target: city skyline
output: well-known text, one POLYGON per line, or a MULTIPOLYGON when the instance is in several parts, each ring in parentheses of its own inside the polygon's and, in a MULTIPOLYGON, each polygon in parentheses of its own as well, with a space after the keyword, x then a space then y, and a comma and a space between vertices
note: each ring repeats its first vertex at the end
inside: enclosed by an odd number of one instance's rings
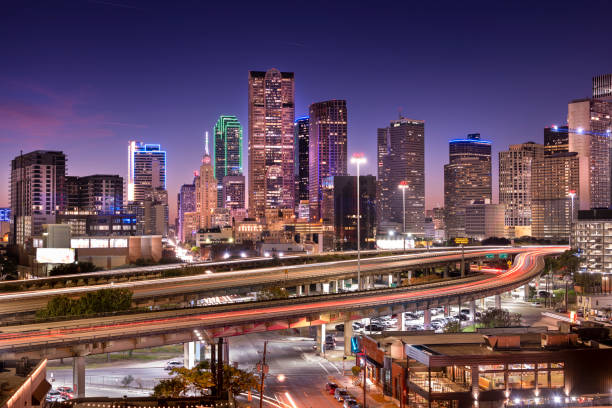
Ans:
MULTIPOLYGON (((16 48, 32 49, 32 56, 41 50, 27 38, 18 38, 7 54, 15 63, 1 69, 0 88, 3 92, 0 114, 4 160, 8 162, 21 151, 62 150, 68 158, 68 174, 78 176, 93 174, 118 174, 128 180, 124 146, 130 140, 161 144, 168 152, 168 188, 170 197, 174 197, 182 184, 189 183, 202 153, 188 147, 198 143, 204 131, 212 132, 216 118, 222 114, 236 115, 246 130, 247 71, 272 68, 295 73, 295 117, 307 114, 310 103, 328 99, 346 99, 351 115, 348 121, 348 154, 362 150, 368 159, 361 174, 376 174, 376 128, 396 118, 400 109, 403 116, 424 119, 428 130, 426 140, 426 209, 443 203, 441 181, 446 155, 439 148, 452 139, 471 132, 479 132, 493 143, 493 185, 497 184, 497 152, 507 149, 510 144, 532 141, 543 143, 541 129, 554 123, 564 125, 567 112, 567 102, 591 94, 591 78, 610 72, 610 57, 589 55, 588 67, 571 63, 564 67, 544 65, 548 58, 534 51, 513 49, 512 45, 534 35, 537 44, 549 25, 558 25, 566 19, 564 6, 538 8, 530 17, 520 16, 525 28, 510 38, 494 31, 489 41, 502 40, 499 51, 486 49, 486 40, 473 40, 474 28, 468 28, 470 19, 484 23, 483 29, 492 28, 482 17, 496 9, 481 10, 473 16, 459 9, 463 36, 476 42, 464 55, 455 55, 446 42, 428 31, 410 44, 425 58, 424 65, 431 69, 441 57, 454 57, 455 64, 431 71, 382 68, 386 77, 376 83, 355 87, 356 78, 365 75, 371 77, 380 69, 366 64, 360 68, 349 68, 354 59, 323 68, 302 63, 301 54, 323 51, 328 55, 336 51, 335 43, 313 51, 316 38, 308 38, 305 21, 300 20, 288 36, 296 44, 275 43, 282 57, 269 50, 257 56, 241 48, 249 57, 236 64, 232 58, 207 70, 222 77, 228 92, 218 101, 208 96, 214 87, 207 75, 194 76, 196 72, 186 68, 193 60, 182 53, 170 66, 186 74, 167 78, 184 93, 187 84, 196 85, 187 98, 174 101, 175 109, 167 107, 166 97, 173 99, 175 95, 163 86, 145 91, 161 72, 154 72, 131 85, 132 70, 143 66, 125 54, 130 46, 113 48, 115 37, 104 41, 99 37, 99 20, 94 15, 100 12, 115 20, 124 33, 130 32, 124 20, 131 19, 138 26, 145 24, 134 13, 144 13, 156 21, 163 13, 153 5, 134 9, 98 4, 62 9, 69 17, 80 16, 93 27, 82 35, 101 41, 99 50, 106 56, 123 56, 130 68, 112 74, 118 83, 106 89, 106 74, 90 66, 91 55, 79 56, 64 52, 44 57, 45 64, 36 64, 38 57, 21 55, 16 48), (490 106, 491 89, 466 87, 478 77, 494 84, 494 92, 504 95, 505 106, 490 106), (72 76, 53 75, 64 60, 86 68, 87 76, 69 70, 72 76), (103 154, 93 158, 83 154, 93 149, 103 154), (544 21, 536 18, 544 14, 550 17, 544 21), (480 68, 476 64, 484 61, 491 61, 480 68), (373 106, 371 100, 384 101, 373 106), (159 99, 150 97, 159 91, 159 99), (504 67, 511 60, 521 60, 504 67)), ((576 51, 576 61, 586 56, 587 46, 581 54, 581 42, 597 29, 580 22, 576 15, 572 25, 586 26, 581 34, 560 33, 553 39, 547 38, 546 54, 553 55, 562 49, 576 51)), ((45 9, 25 11, 15 6, 7 30, 15 29, 14 24, 40 14, 48 14, 49 22, 42 22, 40 30, 52 21, 55 25, 64 18, 59 12, 45 9)), ((217 39, 197 32, 195 43, 211 48, 244 40, 239 35, 249 31, 247 23, 234 37, 217 39)), ((514 22, 522 9, 517 5, 497 21, 501 27, 514 22)), ((347 16, 362 21, 373 17, 356 7, 347 11, 347 16)), ((394 30, 386 27, 378 36, 397 46, 403 39, 393 39, 394 30)), ((161 31, 164 35, 177 24, 176 11, 172 11, 161 31)), ((66 39, 72 32, 50 33, 46 45, 66 39)), ((415 10, 427 21, 434 13, 428 7, 415 10)), ((356 37, 343 54, 354 48, 362 36, 343 24, 356 37)), ((371 43, 365 42, 366 55, 374 58, 378 53, 371 43)), ((164 41, 161 48, 167 51, 176 44, 171 36, 164 41)), ((450 7, 442 16, 440 24, 450 21, 450 7)), ((187 19, 185 30, 195 30, 195 22, 187 19)), ((176 215, 176 202, 171 200, 171 220, 176 215)), ((8 191, 6 172, 0 187, 8 191)), ((105 67, 118 69, 119 65, 109 61, 105 67)), ((215 10, 201 8, 199 12, 209 15, 215 10)), ((8 205, 8 194, 4 194, 2 205, 8 205)), ((81 42, 75 39, 75 50, 80 50, 81 42)), ((405 60, 393 59, 402 68, 405 60)), ((452 21, 447 30, 458 27, 452 21)), ((389 11, 383 7, 374 14, 389 11)), ((246 7, 241 13, 253 12, 246 7)))

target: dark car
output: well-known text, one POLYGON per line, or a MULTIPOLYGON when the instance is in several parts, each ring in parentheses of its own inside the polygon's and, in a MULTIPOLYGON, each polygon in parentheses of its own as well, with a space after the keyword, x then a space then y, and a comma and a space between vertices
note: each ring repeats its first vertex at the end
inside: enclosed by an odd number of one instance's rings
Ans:
POLYGON ((344 332, 344 324, 339 324, 335 326, 335 328, 337 331, 344 332))
POLYGON ((336 346, 336 342, 334 337, 330 334, 327 334, 325 340, 325 346, 326 350, 334 350, 336 346))
POLYGON ((345 398, 349 398, 351 396, 350 395, 346 389, 337 388, 334 393, 334 397, 337 401, 342 402, 343 402, 345 398))
POLYGON ((459 314, 452 317, 456 318, 454 319, 465 321, 469 320, 469 317, 466 315, 462 313, 459 314))
POLYGON ((335 391, 338 387, 337 383, 329 382, 325 384, 325 390, 332 395, 334 395, 335 391))
POLYGON ((368 331, 373 332, 371 331, 379 332, 384 330, 384 328, 383 326, 378 324, 373 323, 365 326, 365 330, 368 331))

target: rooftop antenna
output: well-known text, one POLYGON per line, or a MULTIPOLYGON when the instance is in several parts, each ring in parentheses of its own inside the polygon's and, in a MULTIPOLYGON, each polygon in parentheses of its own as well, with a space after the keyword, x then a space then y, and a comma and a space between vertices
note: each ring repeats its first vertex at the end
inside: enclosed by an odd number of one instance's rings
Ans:
POLYGON ((208 135, 208 131, 206 131, 205 134, 205 155, 209 156, 209 150, 208 135))

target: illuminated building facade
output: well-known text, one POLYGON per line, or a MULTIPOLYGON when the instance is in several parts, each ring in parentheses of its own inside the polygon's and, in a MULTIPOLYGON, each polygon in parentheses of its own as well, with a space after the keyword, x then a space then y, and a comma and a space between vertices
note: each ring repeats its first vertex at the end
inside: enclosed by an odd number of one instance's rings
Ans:
POLYGON ((593 77, 592 81, 593 89, 593 98, 607 100, 612 101, 612 74, 606 74, 594 77, 593 77))
POLYGON ((492 191, 491 178, 491 141, 481 140, 480 134, 469 134, 465 139, 454 139, 449 142, 449 164, 444 166, 444 182, 445 214, 446 238, 465 237, 465 207, 475 200, 491 200, 492 191))
POLYGON ((12 238, 14 243, 23 245, 34 235, 40 235, 42 231, 42 225, 46 223, 53 223, 55 215, 66 209, 65 183, 66 175, 66 157, 62 151, 46 151, 38 150, 15 157, 11 162, 10 196, 12 224, 12 238))
POLYGON ((235 175, 233 176, 224 176, 222 184, 222 193, 223 203, 222 208, 233 210, 241 209, 245 208, 245 177, 242 175, 235 175))
POLYGON ((128 194, 127 201, 140 201, 145 199, 145 195, 152 189, 162 188, 166 190, 166 152, 162 150, 160 144, 147 144, 140 142, 130 141, 128 150, 129 154, 128 165, 128 194))
POLYGON ((544 128, 544 155, 550 155, 558 153, 569 152, 568 127, 566 126, 555 126, 544 128))
MULTIPOLYGON (((504 225, 506 226, 508 237, 531 235, 531 199, 532 185, 531 181, 533 161, 544 157, 544 146, 533 142, 528 142, 521 144, 511 145, 508 151, 499 152, 499 203, 505 205, 504 225)), ((495 235, 500 237, 505 235, 495 235)))
POLYGON ((83 177, 71 176, 66 176, 66 211, 71 213, 75 212, 102 215, 121 214, 123 210, 123 195, 124 187, 123 178, 118 175, 92 175, 83 177))
POLYGON ((217 207, 217 181, 214 175, 214 169, 210 155, 207 146, 204 154, 200 168, 199 175, 195 178, 196 202, 196 211, 199 216, 199 229, 208 229, 213 227, 212 222, 212 216, 213 212, 217 207))
POLYGON ((424 236, 425 205, 424 156, 424 121, 404 118, 391 121, 388 128, 379 128, 377 133, 378 155, 378 221, 392 222, 403 227, 404 207, 403 209, 403 194, 405 194, 406 222, 406 232, 418 236, 424 236), (404 193, 399 188, 400 182, 407 182, 407 187, 404 193))
MULTIPOLYGON (((580 263, 581 269, 591 273, 602 273, 608 275, 612 274, 612 247, 610 244, 612 241, 612 210, 608 209, 593 209, 595 210, 579 211, 575 220, 573 232, 572 246, 580 250, 580 263)), ((611 292, 609 275, 606 279, 602 279, 602 288, 603 292, 611 292)))
POLYGON ((218 184, 218 193, 217 208, 224 208, 225 204, 225 199, 222 192, 223 184, 223 178, 227 176, 242 176, 242 144, 243 130, 241 125, 236 116, 221 115, 214 127, 214 164, 215 174, 218 184))
MULTIPOLYGON (((294 164, 295 168, 294 172, 295 176, 295 207, 299 208, 300 203, 308 202, 309 198, 309 117, 302 117, 295 120, 294 127, 294 164)), ((300 218, 304 215, 308 218, 308 214, 302 214, 300 218)))
POLYGON ((178 224, 177 229, 178 239, 182 242, 186 242, 191 236, 192 230, 186 229, 186 214, 196 212, 196 188, 195 183, 189 184, 183 184, 180 189, 178 195, 177 207, 178 217, 178 224))
POLYGON ((572 208, 572 201, 570 192, 575 192, 574 203, 574 220, 580 205, 581 198, 579 188, 579 163, 578 152, 567 152, 547 156, 533 161, 532 170, 532 236, 536 238, 555 240, 568 240, 571 232, 572 208))
POLYGON ((309 215, 311 221, 318 221, 326 216, 321 213, 322 190, 321 189, 322 181, 328 177, 347 175, 347 109, 345 100, 330 100, 316 103, 310 104, 309 139, 309 180, 308 184, 309 215))
POLYGON ((295 203, 294 152, 294 78, 293 72, 281 72, 274 68, 267 71, 249 71, 249 79, 248 112, 249 118, 248 131, 249 187, 249 206, 250 214, 258 218, 264 218, 266 209, 294 208, 295 203))
POLYGON ((579 164, 580 194, 580 210, 586 210, 593 208, 608 208, 611 202, 610 173, 610 138, 612 127, 612 103, 596 99, 580 99, 568 104, 568 133, 569 151, 578 153, 579 164))

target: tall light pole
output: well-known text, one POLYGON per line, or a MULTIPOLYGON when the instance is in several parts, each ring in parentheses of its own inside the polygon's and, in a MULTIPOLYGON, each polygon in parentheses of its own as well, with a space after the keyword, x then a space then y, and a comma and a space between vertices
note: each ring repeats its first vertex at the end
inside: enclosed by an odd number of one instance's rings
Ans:
POLYGON ((358 290, 361 290, 360 267, 360 165, 365 163, 366 161, 365 157, 363 153, 354 153, 351 158, 351 163, 356 164, 357 170, 356 188, 357 200, 357 242, 358 264, 358 290))
POLYGON ((570 190, 568 195, 571 199, 571 208, 570 221, 570 225, 569 244, 571 250, 572 248, 572 237, 573 229, 574 209, 574 199, 576 195, 576 191, 574 190, 570 190))
POLYGON ((402 192, 403 208, 403 231, 402 235, 403 239, 403 250, 405 254, 406 248, 405 244, 406 236, 406 209, 405 196, 405 192, 408 187, 408 185, 407 181, 401 181, 399 185, 399 189, 400 188, 402 192))

